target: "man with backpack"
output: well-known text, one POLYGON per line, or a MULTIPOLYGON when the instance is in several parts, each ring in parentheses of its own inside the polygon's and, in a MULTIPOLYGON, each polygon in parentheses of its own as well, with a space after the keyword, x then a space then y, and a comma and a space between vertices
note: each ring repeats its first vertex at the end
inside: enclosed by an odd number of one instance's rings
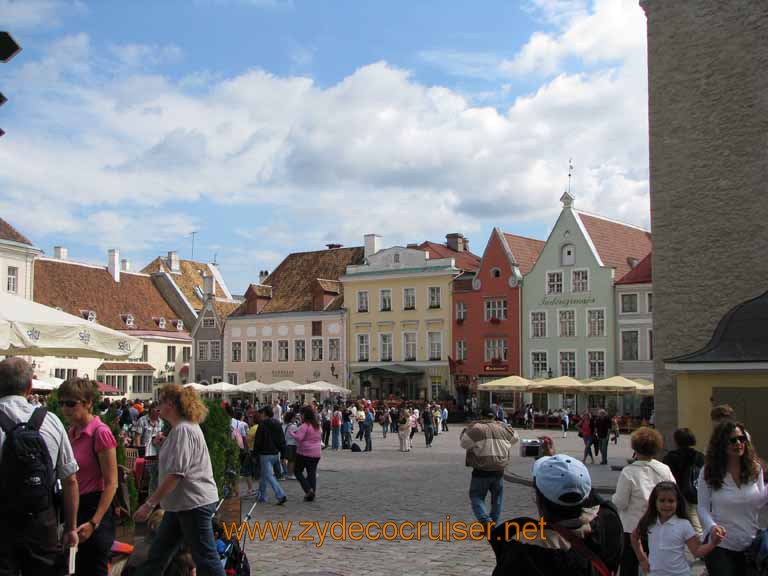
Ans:
POLYGON ((616 507, 592 491, 590 475, 585 465, 575 457, 562 454, 538 459, 533 468, 534 493, 539 515, 544 525, 535 535, 521 538, 514 526, 523 527, 529 522, 539 525, 540 519, 523 517, 510 520, 510 529, 504 523, 496 527, 490 535, 490 543, 496 556, 497 563, 493 576, 512 574, 517 576, 540 575, 597 576, 613 576, 617 571, 623 548, 623 529, 616 507))
POLYGON ((693 433, 687 428, 676 429, 672 437, 677 449, 670 450, 664 458, 663 463, 668 465, 684 497, 686 504, 686 511, 693 527, 700 536, 703 532, 697 509, 698 499, 698 484, 699 474, 705 463, 704 454, 694 449, 696 439, 693 433))
POLYGON ((76 471, 78 467, 67 434, 60 420, 42 407, 35 407, 26 400, 31 391, 33 372, 31 366, 21 358, 13 357, 0 361, 0 492, 3 496, 0 506, 0 575, 53 575, 62 573, 63 552, 77 545, 78 539, 76 518, 79 501, 76 471), (54 490, 57 479, 62 483, 62 504, 64 516, 64 530, 61 545, 58 540, 58 520, 54 497, 54 490))

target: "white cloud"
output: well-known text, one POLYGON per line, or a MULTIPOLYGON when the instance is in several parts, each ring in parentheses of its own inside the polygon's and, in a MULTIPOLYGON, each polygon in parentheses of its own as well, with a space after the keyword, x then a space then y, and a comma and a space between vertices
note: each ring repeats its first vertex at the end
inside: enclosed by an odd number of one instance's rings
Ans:
POLYGON ((47 27, 57 24, 57 15, 61 2, 53 0, 0 0, 0 17, 4 28, 10 31, 31 29, 43 26, 47 27))
POLYGON ((177 62, 183 58, 183 53, 180 47, 173 44, 160 45, 152 44, 124 44, 110 46, 110 51, 118 60, 123 65, 129 67, 150 67, 160 64, 173 63, 177 62))

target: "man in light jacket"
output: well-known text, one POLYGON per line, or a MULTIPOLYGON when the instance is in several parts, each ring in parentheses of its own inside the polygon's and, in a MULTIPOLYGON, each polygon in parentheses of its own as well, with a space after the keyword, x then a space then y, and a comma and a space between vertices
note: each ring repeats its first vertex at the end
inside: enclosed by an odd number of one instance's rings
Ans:
POLYGON ((461 447, 466 450, 466 465, 472 468, 472 475, 469 492, 472 509, 478 521, 485 523, 498 523, 503 509, 503 472, 511 458, 511 450, 513 445, 518 442, 518 437, 512 427, 496 421, 494 414, 489 413, 485 419, 473 423, 462 431, 460 438, 461 447), (489 491, 491 495, 491 510, 489 514, 484 501, 489 491))

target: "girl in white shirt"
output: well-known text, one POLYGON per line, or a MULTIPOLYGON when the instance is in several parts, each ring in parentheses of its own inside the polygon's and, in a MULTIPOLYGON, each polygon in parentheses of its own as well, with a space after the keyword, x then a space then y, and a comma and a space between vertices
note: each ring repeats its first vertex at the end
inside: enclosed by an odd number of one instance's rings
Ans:
POLYGON ((703 557, 710 553, 721 540, 720 536, 716 535, 706 544, 702 544, 687 516, 685 500, 675 482, 663 481, 656 485, 650 495, 647 509, 632 534, 631 543, 643 572, 650 576, 690 576, 691 570, 685 556, 685 547, 696 557, 703 557), (646 555, 643 545, 645 538, 648 543, 649 554, 646 555))
POLYGON ((698 485, 698 511, 705 535, 713 536, 717 535, 723 540, 705 560, 709 574, 713 576, 742 576, 747 573, 745 553, 760 526, 758 520, 760 511, 768 502, 768 492, 765 485, 762 467, 742 423, 726 420, 718 425, 712 434, 706 456, 705 465, 700 474, 698 485))

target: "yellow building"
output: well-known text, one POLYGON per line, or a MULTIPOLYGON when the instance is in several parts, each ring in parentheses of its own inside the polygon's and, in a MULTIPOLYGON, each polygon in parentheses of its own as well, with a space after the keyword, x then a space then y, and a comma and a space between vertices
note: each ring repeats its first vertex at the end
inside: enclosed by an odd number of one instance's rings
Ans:
POLYGON ((728 404, 735 408, 735 418, 745 424, 759 453, 765 454, 768 449, 768 420, 764 417, 768 403, 768 332, 765 327, 768 320, 768 291, 760 296, 738 305, 729 311, 720 321, 709 343, 703 348, 693 353, 665 360, 665 368, 677 374, 678 426, 690 428, 696 434, 699 449, 705 450, 711 431, 710 410, 713 405, 728 404))
POLYGON ((449 360, 451 337, 451 291, 453 279, 462 271, 455 264, 455 258, 431 258, 429 249, 394 247, 380 250, 380 236, 370 234, 365 236, 365 260, 362 265, 348 266, 345 275, 341 277, 345 306, 348 311, 347 338, 350 386, 354 393, 373 399, 401 398, 410 399, 435 399, 455 394, 451 391, 449 360))

